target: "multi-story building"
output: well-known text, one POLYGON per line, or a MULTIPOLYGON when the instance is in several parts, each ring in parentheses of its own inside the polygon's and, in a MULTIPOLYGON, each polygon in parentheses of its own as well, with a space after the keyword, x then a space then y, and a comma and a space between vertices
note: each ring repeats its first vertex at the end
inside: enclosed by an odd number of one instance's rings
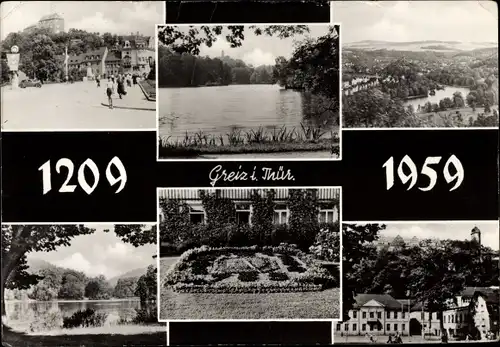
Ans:
POLYGON ((359 294, 354 297, 355 303, 353 309, 349 310, 349 320, 336 324, 334 334, 339 336, 352 335, 363 335, 367 334, 374 335, 387 335, 399 333, 401 335, 409 335, 410 329, 410 314, 405 306, 404 302, 399 301, 387 294, 359 294))
POLYGON ((72 70, 85 71, 90 67, 93 76, 100 75, 106 73, 106 61, 108 53, 108 49, 105 47, 101 47, 100 49, 93 51, 83 53, 77 56, 69 56, 68 61, 68 69, 71 73, 72 70))
POLYGON ((48 15, 44 16, 35 24, 31 25, 27 27, 22 31, 26 32, 30 32, 34 31, 39 28, 49 29, 54 33, 64 32, 64 18, 57 13, 53 13, 48 15))
POLYGON ((139 74, 141 75, 150 73, 155 56, 155 49, 151 47, 154 43, 154 38, 147 36, 143 36, 138 33, 123 37, 123 43, 120 48, 123 68, 125 73, 139 74))
POLYGON ((471 318, 470 321, 471 325, 469 328, 469 332, 483 340, 487 338, 488 334, 492 334, 496 339, 500 334, 499 317, 500 291, 496 288, 480 288, 475 290, 470 300, 469 310, 468 313, 471 318))
MULTIPOLYGON (((202 189, 207 193, 214 193, 223 198, 231 199, 234 203, 236 208, 236 222, 242 224, 251 224, 251 218, 253 211, 251 198, 254 191, 262 196, 266 196, 268 189, 243 189, 202 189)), ((204 210, 200 194, 200 190, 194 189, 165 189, 159 191, 159 199, 178 200, 184 202, 189 206, 190 212, 190 219, 192 223, 204 223, 206 220, 206 214, 204 210)), ((335 188, 310 189, 316 194, 319 203, 318 218, 319 222, 323 222, 332 223, 338 221, 339 217, 338 203, 340 196, 340 190, 335 188)), ((273 189, 275 193, 275 207, 273 219, 275 224, 287 224, 290 216, 290 211, 287 205, 287 200, 289 196, 289 189, 285 188, 273 189)), ((162 219, 162 213, 160 210, 160 219, 162 219)))

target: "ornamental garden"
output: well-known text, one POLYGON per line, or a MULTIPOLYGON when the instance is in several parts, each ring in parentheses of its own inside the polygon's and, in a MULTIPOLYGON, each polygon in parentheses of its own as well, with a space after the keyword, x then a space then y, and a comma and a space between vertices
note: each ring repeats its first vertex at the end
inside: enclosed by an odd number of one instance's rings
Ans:
POLYGON ((174 189, 160 191, 160 307, 159 320, 256 319, 339 319, 340 285, 339 253, 340 249, 339 216, 340 189, 332 188, 316 189, 214 189, 208 190, 174 189))

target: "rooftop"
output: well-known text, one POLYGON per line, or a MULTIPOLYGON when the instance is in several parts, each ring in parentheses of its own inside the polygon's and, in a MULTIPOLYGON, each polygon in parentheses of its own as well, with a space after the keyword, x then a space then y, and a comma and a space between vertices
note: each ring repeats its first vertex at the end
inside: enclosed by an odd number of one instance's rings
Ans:
POLYGON ((46 15, 42 17, 41 18, 39 21, 44 21, 58 19, 63 19, 63 17, 56 13, 51 14, 47 15, 46 15))
POLYGON ((373 300, 379 303, 386 308, 394 310, 399 310, 403 307, 401 302, 395 299, 391 296, 387 294, 359 294, 354 297, 355 303, 354 307, 358 308, 373 300))

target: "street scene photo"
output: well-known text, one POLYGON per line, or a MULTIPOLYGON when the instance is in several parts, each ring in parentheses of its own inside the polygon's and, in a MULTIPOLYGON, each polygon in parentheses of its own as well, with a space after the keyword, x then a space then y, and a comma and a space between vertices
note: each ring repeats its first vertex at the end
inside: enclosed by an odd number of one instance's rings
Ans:
POLYGON ((274 25, 260 26, 246 25, 158 26, 158 105, 159 159, 216 159, 317 158, 340 159, 339 76, 339 25, 315 25, 274 25))
POLYGON ((159 189, 160 222, 159 227, 159 320, 220 320, 239 319, 248 320, 271 319, 340 319, 340 243, 339 210, 340 188, 298 189, 279 188, 275 189, 255 189, 233 188, 229 189, 159 189))
POLYGON ((164 21, 164 6, 163 2, 55 1, 38 1, 22 2, 13 1, 1 3, 1 84, 2 112, 1 124, 2 130, 72 130, 119 129, 156 129, 155 25, 164 21))
POLYGON ((429 222, 373 224, 343 224, 343 317, 343 321, 334 323, 334 344, 365 343, 421 343, 494 341, 499 339, 499 225, 497 221, 485 222, 448 222, 429 222))
POLYGON ((156 268, 157 234, 156 225, 2 225, 2 341, 10 346, 78 346, 167 345, 167 328, 165 323, 159 323, 157 319, 157 272, 156 268))
POLYGON ((342 117, 343 126, 350 128, 382 128, 485 127, 499 127, 498 102, 498 5, 492 1, 384 1, 375 3, 362 1, 336 1, 331 3, 333 20, 342 24, 342 117))

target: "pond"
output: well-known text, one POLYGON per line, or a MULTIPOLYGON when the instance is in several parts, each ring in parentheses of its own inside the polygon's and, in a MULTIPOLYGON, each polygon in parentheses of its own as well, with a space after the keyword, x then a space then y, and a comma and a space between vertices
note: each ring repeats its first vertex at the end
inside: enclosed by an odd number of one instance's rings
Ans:
POLYGON ((331 130, 337 130, 337 118, 330 112, 321 112, 320 108, 325 106, 317 97, 295 91, 282 89, 277 85, 252 85, 238 85, 186 88, 159 88, 159 136, 183 139, 186 133, 192 135, 200 131, 207 135, 223 136, 225 141, 228 133, 234 130, 250 131, 262 127, 270 132, 275 127, 280 128, 284 125, 290 130, 301 131, 301 123, 307 126, 321 127, 328 133, 323 136, 328 137, 331 130))
POLYGON ((5 301, 6 317, 6 323, 12 328, 17 330, 28 331, 31 323, 37 321, 49 319, 47 314, 58 312, 62 313, 63 317, 69 317, 77 311, 90 308, 100 313, 107 313, 107 317, 106 324, 114 324, 122 320, 126 320, 131 321, 136 315, 136 309, 140 309, 141 305, 139 299, 127 299, 123 300, 106 300, 84 301, 49 301, 45 302, 29 301, 5 301))
POLYGON ((455 92, 460 92, 462 95, 465 101, 468 94, 470 90, 468 88, 460 87, 455 87, 449 86, 442 90, 436 90, 435 95, 422 98, 418 98, 405 101, 404 106, 413 105, 415 111, 418 111, 418 106, 422 107, 428 102, 439 104, 439 101, 447 97, 451 99, 455 92))

